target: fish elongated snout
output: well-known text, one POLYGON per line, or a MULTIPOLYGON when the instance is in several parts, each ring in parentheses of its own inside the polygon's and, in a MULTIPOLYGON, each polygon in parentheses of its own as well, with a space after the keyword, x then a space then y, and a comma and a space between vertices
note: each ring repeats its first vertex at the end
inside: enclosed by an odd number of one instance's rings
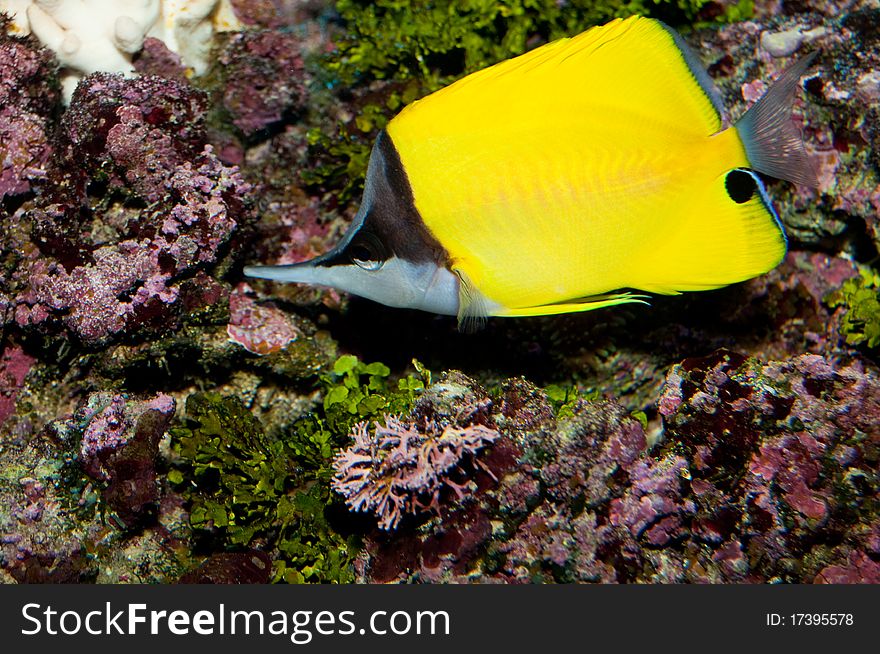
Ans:
POLYGON ((428 262, 413 263, 393 256, 376 267, 339 263, 324 265, 330 259, 325 255, 312 260, 295 264, 271 266, 246 266, 244 272, 247 276, 288 283, 299 283, 325 286, 357 295, 393 307, 419 309, 447 315, 456 315, 459 307, 459 281, 456 275, 444 267, 428 262))

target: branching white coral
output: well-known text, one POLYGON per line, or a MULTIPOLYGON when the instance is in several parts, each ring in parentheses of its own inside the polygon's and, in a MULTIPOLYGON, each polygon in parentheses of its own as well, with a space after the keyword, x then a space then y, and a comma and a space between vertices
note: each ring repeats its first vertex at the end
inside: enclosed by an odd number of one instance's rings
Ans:
POLYGON ((240 29, 241 25, 235 15, 229 0, 162 0, 161 5, 160 20, 153 25, 147 35, 162 40, 169 49, 180 55, 184 64, 192 68, 196 75, 200 75, 207 71, 211 42, 214 32, 232 31, 240 29))
POLYGON ((205 72, 214 31, 234 30, 240 27, 228 0, 0 0, 0 9, 13 17, 13 33, 26 34, 33 33, 45 46, 53 50, 64 69, 62 80, 65 96, 69 100, 77 83, 84 75, 100 71, 133 74, 132 55, 141 49, 146 35, 163 41, 168 48, 181 56, 181 60, 197 74, 205 72))

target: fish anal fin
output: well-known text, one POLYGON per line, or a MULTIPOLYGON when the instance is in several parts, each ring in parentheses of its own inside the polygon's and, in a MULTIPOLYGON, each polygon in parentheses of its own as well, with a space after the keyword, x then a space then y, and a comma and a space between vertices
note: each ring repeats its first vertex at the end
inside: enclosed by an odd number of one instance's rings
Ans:
POLYGON ((625 292, 592 296, 579 299, 571 302, 557 303, 532 307, 510 308, 502 308, 495 315, 506 317, 521 317, 547 315, 556 315, 566 313, 582 312, 630 303, 636 303, 648 305, 647 296, 625 292))

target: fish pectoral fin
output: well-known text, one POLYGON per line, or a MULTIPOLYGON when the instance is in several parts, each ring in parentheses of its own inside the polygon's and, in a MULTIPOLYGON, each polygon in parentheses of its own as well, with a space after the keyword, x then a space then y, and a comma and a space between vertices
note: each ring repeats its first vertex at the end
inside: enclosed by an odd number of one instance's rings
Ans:
POLYGON ((520 317, 546 315, 553 315, 565 313, 581 312, 629 303, 637 303, 647 305, 648 296, 624 292, 589 296, 572 301, 531 307, 505 308, 498 310, 495 315, 506 317, 520 317))

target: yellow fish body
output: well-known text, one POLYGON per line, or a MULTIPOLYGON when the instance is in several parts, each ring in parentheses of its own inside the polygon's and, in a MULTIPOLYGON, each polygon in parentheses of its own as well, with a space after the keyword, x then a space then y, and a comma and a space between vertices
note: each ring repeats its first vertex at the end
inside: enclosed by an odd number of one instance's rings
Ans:
POLYGON ((249 268, 245 272, 255 276, 333 286, 389 304, 458 315, 460 319, 566 313, 641 300, 626 289, 665 294, 716 288, 757 276, 777 266, 786 252, 786 236, 755 171, 801 183, 814 183, 799 135, 789 118, 792 98, 811 58, 795 64, 735 126, 729 128, 711 82, 679 35, 659 21, 633 16, 555 42, 473 74, 405 108, 380 135, 372 152, 363 203, 348 233, 333 251, 304 264, 249 268))

